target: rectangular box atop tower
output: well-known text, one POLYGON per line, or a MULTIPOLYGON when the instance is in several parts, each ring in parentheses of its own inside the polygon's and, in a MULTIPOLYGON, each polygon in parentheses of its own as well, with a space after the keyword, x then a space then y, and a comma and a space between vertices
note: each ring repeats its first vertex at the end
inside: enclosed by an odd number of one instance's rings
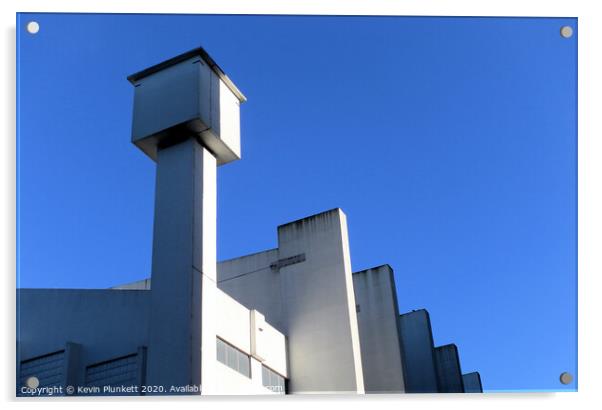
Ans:
POLYGON ((203 48, 197 48, 131 75, 127 78, 135 87, 132 133, 132 142, 155 161, 157 157, 157 150, 191 137, 195 138, 216 156, 218 166, 240 158, 240 122, 239 105, 247 100, 203 48))

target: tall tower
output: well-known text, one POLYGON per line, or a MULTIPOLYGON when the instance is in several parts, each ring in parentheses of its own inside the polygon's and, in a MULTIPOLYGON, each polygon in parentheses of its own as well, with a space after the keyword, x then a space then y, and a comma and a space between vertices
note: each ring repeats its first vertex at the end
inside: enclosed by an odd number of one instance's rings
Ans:
POLYGON ((211 393, 214 367, 216 360, 215 303, 217 290, 216 279, 216 167, 240 158, 239 104, 247 100, 203 48, 197 48, 127 77, 135 88, 132 133, 132 142, 157 163, 152 268, 152 279, 149 338, 146 385, 163 386, 163 394, 170 393, 170 387, 202 386, 202 393, 211 393))

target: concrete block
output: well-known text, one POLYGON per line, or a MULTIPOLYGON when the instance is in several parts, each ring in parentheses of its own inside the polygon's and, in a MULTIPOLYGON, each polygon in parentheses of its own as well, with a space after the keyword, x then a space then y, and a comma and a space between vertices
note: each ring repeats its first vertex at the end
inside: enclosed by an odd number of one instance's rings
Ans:
POLYGON ((217 160, 217 166, 240 158, 240 123, 239 104, 247 100, 203 48, 197 48, 131 75, 128 79, 135 87, 132 133, 132 142, 155 161, 158 150, 180 142, 187 138, 194 137, 213 153, 217 160))
POLYGON ((449 344, 444 346, 436 347, 435 351, 437 374, 439 386, 439 391, 443 393, 464 393, 464 388, 458 352, 456 345, 452 344, 449 344))
POLYGON ((399 325, 405 386, 406 393, 434 393, 438 392, 438 385, 432 332, 429 314, 426 310, 422 309, 407 313, 399 316, 399 325))
POLYGON ((365 391, 369 393, 401 393, 405 390, 403 377, 400 340, 398 325, 398 304, 393 271, 389 265, 381 266, 354 273, 353 280, 357 311, 365 391))
POLYGON ((479 372, 473 372, 462 375, 465 393, 483 393, 481 378, 479 372))

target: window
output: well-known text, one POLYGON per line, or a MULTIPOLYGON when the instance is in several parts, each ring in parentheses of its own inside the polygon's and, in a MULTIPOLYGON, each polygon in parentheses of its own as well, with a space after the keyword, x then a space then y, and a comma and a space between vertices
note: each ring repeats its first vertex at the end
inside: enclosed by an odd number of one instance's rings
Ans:
POLYGON ((85 382, 86 386, 94 386, 104 388, 104 386, 134 386, 138 385, 138 375, 140 371, 138 367, 138 358, 136 353, 126 356, 91 365, 86 367, 85 382))
POLYGON ((251 377, 250 368, 250 357, 246 354, 238 349, 219 338, 216 339, 217 347, 217 360, 225 365, 250 378, 251 377))
POLYGON ((265 366, 262 366, 262 382, 263 386, 273 391, 274 392, 284 394, 285 392, 285 378, 265 366))
POLYGON ((38 378, 39 382, 39 387, 51 387, 63 385, 64 377, 63 370, 65 358, 64 350, 23 361, 20 363, 20 382, 21 386, 25 386, 28 378, 34 376, 38 378))
POLYGON ((219 339, 217 339, 217 360, 222 363, 226 364, 226 345, 219 339))

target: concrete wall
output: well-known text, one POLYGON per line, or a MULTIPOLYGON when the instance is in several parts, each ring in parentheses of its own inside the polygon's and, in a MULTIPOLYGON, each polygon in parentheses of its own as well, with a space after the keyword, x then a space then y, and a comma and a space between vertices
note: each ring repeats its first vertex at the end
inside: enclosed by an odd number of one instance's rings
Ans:
POLYGON ((464 391, 463 381, 457 347, 453 344, 449 344, 447 345, 438 347, 434 349, 435 354, 437 373, 439 388, 439 392, 444 393, 463 393, 464 391))
MULTIPOLYGON (((262 313, 270 324, 281 331, 282 327, 282 301, 280 275, 278 270, 270 266, 278 262, 279 257, 278 248, 223 261, 217 263, 217 282, 218 288, 233 298, 248 309, 255 309, 262 313)), ((151 290, 151 279, 147 278, 134 282, 118 285, 111 289, 141 289, 151 290)))
POLYGON ((293 393, 324 393, 333 392, 364 393, 364 388, 359 337, 349 251, 346 218, 340 208, 323 213, 278 227, 279 259, 283 260, 303 254, 305 261, 280 267, 284 316, 284 333, 288 336, 290 381, 289 390, 293 393))
POLYGON ((464 393, 483 393, 481 380, 479 372, 473 372, 471 373, 467 373, 462 376, 464 387, 464 393))
POLYGON ((399 316, 399 326, 402 351, 402 357, 405 385, 405 391, 408 393, 434 393, 438 392, 438 382, 437 378, 433 339, 429 315, 427 311, 423 309, 407 313, 399 316))
POLYGON ((344 213, 338 208, 278 227, 279 248, 218 263, 218 287, 249 309, 255 309, 262 313, 268 322, 288 338, 288 372, 290 376, 289 389, 290 393, 339 393, 343 392, 364 393, 364 388, 359 335, 355 305, 346 220, 344 213))
POLYGON ((214 394, 221 395, 248 395, 265 394, 269 395, 278 394, 264 387, 262 383, 262 366, 260 362, 251 357, 251 379, 245 376, 219 362, 216 363, 216 386, 214 394))
POLYGON ((217 304, 215 308, 215 314, 220 318, 216 322, 216 335, 223 339, 248 355, 251 353, 250 336, 250 317, 249 310, 225 293, 218 290, 217 295, 217 304))
POLYGON ((398 325, 398 306, 393 272, 389 264, 354 273, 353 278, 360 336, 361 354, 365 388, 367 393, 399 393, 404 392, 404 385, 398 325))
POLYGON ((17 336, 21 361, 26 359, 62 349, 67 340, 85 346, 82 352, 82 361, 88 364, 135 352, 139 346, 147 345, 150 293, 145 291, 127 290, 36 289, 17 289, 17 322, 20 326, 17 336))
MULTIPOLYGON (((216 316, 216 335, 220 337, 247 354, 252 355, 251 342, 253 329, 250 318, 252 308, 274 308, 276 314, 264 315, 262 311, 257 310, 266 319, 262 322, 258 346, 262 360, 267 366, 284 376, 288 376, 286 337, 279 329, 272 325, 270 318, 280 318, 281 308, 281 298, 270 295, 264 291, 275 288, 269 285, 277 284, 279 294, 279 275, 273 273, 269 266, 251 277, 243 276, 237 277, 236 271, 238 267, 245 271, 253 267, 256 262, 266 264, 262 259, 272 255, 267 260, 274 262, 277 255, 277 249, 220 263, 222 275, 230 274, 235 280, 226 280, 217 292, 215 312, 216 316), (241 300, 235 299, 230 295, 237 295, 241 300), (229 289, 229 293, 224 292, 229 289)), ((151 280, 147 279, 117 286, 112 289, 145 290, 150 290, 151 280)))
POLYGON ((215 379, 213 368, 216 355, 215 337, 216 257, 216 159, 207 149, 191 138, 180 143, 158 150, 155 198, 155 208, 153 238, 152 281, 149 336, 148 365, 147 375, 149 384, 159 386, 202 386, 203 392, 210 393, 215 379))
POLYGON ((256 310, 252 310, 250 323, 251 325, 251 355, 264 364, 285 378, 288 377, 287 362, 287 342, 286 337, 267 322, 262 314, 256 310))
POLYGON ((137 353, 139 347, 148 346, 148 335, 150 299, 150 292, 135 290, 90 290, 68 289, 17 289, 17 325, 18 360, 22 361, 64 349, 69 342, 76 347, 77 355, 71 357, 70 371, 72 378, 70 382, 74 385, 84 385, 86 366, 123 356, 137 353))
POLYGON ((146 278, 138 281, 128 283, 115 286, 114 286, 109 289, 126 290, 150 290, 151 288, 151 280, 150 278, 146 278))
MULTIPOLYGON (((67 357, 72 350, 68 343, 77 347, 77 357, 71 359, 77 361, 75 385, 84 385, 85 370, 87 366, 124 356, 137 353, 139 347, 148 346, 150 292, 143 290, 80 290, 58 289, 22 289, 17 291, 19 328, 18 337, 18 355, 21 361, 67 349, 67 357)), ((218 290, 214 314, 219 315, 216 328, 217 336, 251 356, 251 312, 225 293, 218 290)), ((210 394, 275 394, 262 385, 262 375, 261 362, 251 357, 252 379, 248 378, 213 359, 216 375, 216 385, 210 394)), ((261 325, 262 336, 259 340, 264 364, 287 377, 286 338, 265 320, 261 325)), ((138 285, 145 285, 143 280, 138 285)))
MULTIPOLYGON (((262 353, 258 361, 263 363, 277 372, 286 377, 288 374, 287 370, 286 349, 286 340, 283 334, 278 331, 268 323, 264 321, 258 324, 261 330, 252 328, 252 312, 241 304, 225 293, 219 290, 217 291, 217 303, 215 312, 218 319, 216 322, 216 335, 248 355, 252 355, 255 353, 251 347, 251 342, 254 332, 258 333, 262 336, 256 338, 258 346, 258 350, 262 353)), ((236 386, 231 386, 234 392, 236 386)), ((261 368, 258 375, 261 376, 261 368)))
POLYGON ((283 327, 282 312, 282 301, 280 277, 278 270, 273 269, 269 266, 278 261, 278 249, 270 250, 220 262, 217 267, 217 276, 218 288, 230 295, 247 308, 257 310, 263 314, 268 322, 281 331, 283 327))

